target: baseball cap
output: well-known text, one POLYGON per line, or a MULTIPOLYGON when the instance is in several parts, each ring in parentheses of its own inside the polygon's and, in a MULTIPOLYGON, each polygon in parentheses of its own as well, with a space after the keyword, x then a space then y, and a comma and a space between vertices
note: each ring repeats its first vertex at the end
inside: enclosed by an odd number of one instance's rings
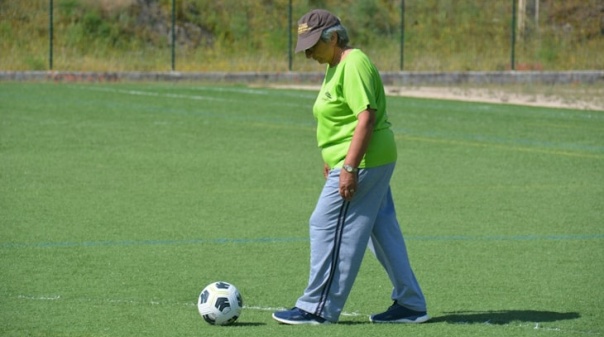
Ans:
POLYGON ((295 53, 303 51, 312 47, 318 42, 323 31, 326 29, 334 26, 340 24, 340 20, 328 11, 320 9, 315 9, 302 16, 298 22, 298 38, 295 53))

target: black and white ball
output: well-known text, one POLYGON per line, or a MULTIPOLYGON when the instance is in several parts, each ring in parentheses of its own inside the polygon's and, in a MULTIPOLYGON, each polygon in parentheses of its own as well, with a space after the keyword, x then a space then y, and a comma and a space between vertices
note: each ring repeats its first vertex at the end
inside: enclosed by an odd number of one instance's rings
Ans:
POLYGON ((199 296, 197 304, 198 310, 203 319, 211 325, 229 325, 236 321, 240 316, 243 304, 242 298, 237 288, 233 285, 227 282, 219 281, 210 284, 203 289, 199 296))

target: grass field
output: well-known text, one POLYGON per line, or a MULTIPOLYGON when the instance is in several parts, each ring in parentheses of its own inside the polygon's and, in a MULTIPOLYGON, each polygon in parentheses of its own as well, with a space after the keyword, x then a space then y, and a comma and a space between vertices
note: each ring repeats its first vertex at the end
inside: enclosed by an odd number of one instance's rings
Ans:
POLYGON ((604 328, 604 112, 529 107, 390 97, 388 107, 399 148, 399 163, 392 182, 400 222, 406 236, 410 257, 428 300, 432 323, 410 326, 368 324, 368 315, 390 306, 390 285, 375 257, 368 253, 339 325, 320 327, 295 327, 279 325, 270 318, 272 310, 292 306, 306 284, 308 273, 308 220, 322 186, 321 159, 316 148, 311 110, 315 92, 192 84, 92 84, 0 83, 0 336, 422 336, 603 336, 604 328), (209 326, 199 317, 194 304, 203 286, 217 279, 232 282, 242 291, 245 308, 237 324, 230 327, 209 326))

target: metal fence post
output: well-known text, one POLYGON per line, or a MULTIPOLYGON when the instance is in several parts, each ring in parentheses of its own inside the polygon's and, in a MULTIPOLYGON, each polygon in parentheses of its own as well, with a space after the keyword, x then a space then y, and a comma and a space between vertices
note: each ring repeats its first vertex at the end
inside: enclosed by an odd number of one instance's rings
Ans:
POLYGON ((404 47, 405 27, 405 1, 401 0, 401 24, 400 28, 401 32, 400 49, 400 70, 401 72, 404 68, 404 47))
POLYGON ((289 0, 288 11, 288 63, 289 61, 288 66, 289 71, 292 71, 293 58, 292 47, 293 40, 292 35, 292 0, 289 0))
POLYGON ((172 0, 172 21, 171 26, 172 24, 171 33, 172 40, 171 53, 171 70, 175 72, 175 42, 176 44, 175 37, 175 0, 172 0))
POLYGON ((52 70, 53 68, 53 0, 50 0, 49 5, 49 69, 52 70))
POLYGON ((511 30, 512 28, 511 37, 511 70, 515 70, 515 53, 516 31, 516 27, 517 13, 516 0, 512 0, 512 25, 511 30))

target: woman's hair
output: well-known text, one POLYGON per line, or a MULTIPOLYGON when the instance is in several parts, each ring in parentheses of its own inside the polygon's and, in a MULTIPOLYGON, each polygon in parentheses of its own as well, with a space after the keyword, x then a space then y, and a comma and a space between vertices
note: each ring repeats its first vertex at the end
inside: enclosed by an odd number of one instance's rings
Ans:
POLYGON ((346 28, 343 25, 339 24, 332 27, 328 28, 323 31, 321 35, 321 39, 325 42, 329 42, 334 33, 337 33, 338 38, 337 45, 342 48, 347 47, 349 42, 350 42, 346 28))

